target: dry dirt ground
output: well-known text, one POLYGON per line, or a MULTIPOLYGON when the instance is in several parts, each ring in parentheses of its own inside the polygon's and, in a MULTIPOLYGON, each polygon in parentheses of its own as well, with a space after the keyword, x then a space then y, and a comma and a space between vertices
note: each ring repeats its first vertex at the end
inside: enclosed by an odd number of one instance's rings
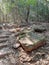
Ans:
MULTIPOLYGON (((31 28, 33 30, 34 27, 42 25, 41 26, 44 26, 46 28, 46 31, 41 34, 44 34, 46 36, 46 44, 44 46, 40 47, 37 49, 30 52, 27 52, 21 47, 21 45, 19 45, 19 43, 17 42, 17 36, 15 36, 17 34, 17 31, 21 30, 20 29, 14 32, 12 32, 12 30, 10 30, 10 32, 8 31, 8 26, 6 30, 6 27, 4 23, 4 27, 3 30, 0 30, 0 43, 1 45, 0 45, 0 65, 49 65, 49 23, 33 23, 32 25, 29 26, 29 27, 27 26, 23 28, 26 28, 27 27, 27 28, 31 28), (2 35, 5 35, 5 38, 2 38, 2 35), (13 47, 14 44, 17 44, 15 45, 16 47, 13 47), (7 37, 9 38, 7 39, 7 37), (4 28, 5 28, 5 29, 4 28), (5 31, 6 31, 6 32, 5 31), (9 36, 9 37, 8 36, 9 36), (4 39, 5 39, 5 40, 4 39), (5 44, 5 45, 4 45, 5 44)), ((10 24, 10 25, 12 25, 10 24)), ((14 30, 14 29, 13 29, 14 30)))

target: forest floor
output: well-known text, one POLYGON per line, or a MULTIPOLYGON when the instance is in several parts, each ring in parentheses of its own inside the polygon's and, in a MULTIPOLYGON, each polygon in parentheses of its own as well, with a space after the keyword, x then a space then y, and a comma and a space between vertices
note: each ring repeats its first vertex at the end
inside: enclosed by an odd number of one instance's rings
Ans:
POLYGON ((31 24, 30 25, 18 28, 17 27, 15 24, 8 24, 6 23, 0 24, 0 65, 49 65, 49 23, 40 23, 36 22, 38 23, 35 22, 31 24), (42 27, 46 28, 46 31, 40 34, 44 34, 46 37, 46 45, 42 46, 37 49, 30 52, 26 52, 21 46, 19 43, 18 41, 17 43, 17 34, 23 30, 24 28, 24 32, 25 31, 29 29, 33 31, 35 26, 36 28, 38 26, 42 26, 40 27, 44 26, 42 27))

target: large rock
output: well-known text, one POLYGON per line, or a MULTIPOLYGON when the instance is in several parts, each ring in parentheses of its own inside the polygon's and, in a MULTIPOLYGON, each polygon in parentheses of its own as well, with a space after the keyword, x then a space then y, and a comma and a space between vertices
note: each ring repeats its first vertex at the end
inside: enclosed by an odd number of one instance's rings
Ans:
POLYGON ((30 32, 27 34, 21 35, 19 41, 22 46, 26 51, 30 51, 38 48, 38 47, 43 45, 44 43, 45 45, 45 35, 44 37, 41 33, 40 35, 32 32, 30 32))

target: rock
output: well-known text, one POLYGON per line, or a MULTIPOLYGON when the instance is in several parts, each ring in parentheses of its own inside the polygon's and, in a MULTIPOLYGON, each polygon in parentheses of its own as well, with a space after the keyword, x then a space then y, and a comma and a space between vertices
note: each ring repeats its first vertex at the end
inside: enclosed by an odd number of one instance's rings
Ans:
POLYGON ((17 49, 17 48, 21 46, 19 45, 21 44, 17 43, 13 45, 13 48, 17 49))
POLYGON ((24 56, 20 57, 20 60, 23 62, 30 62, 32 58, 31 58, 27 56, 27 58, 24 54, 24 56))
POLYGON ((32 58, 29 54, 30 53, 27 54, 22 48, 18 48, 21 49, 19 51, 19 55, 18 53, 19 57, 18 55, 20 61, 24 63, 29 62, 30 62, 32 58))
POLYGON ((11 54, 9 53, 13 53, 11 52, 13 51, 8 48, 4 48, 0 50, 0 57, 6 57, 4 56, 11 54))
POLYGON ((10 61, 13 65, 17 65, 16 64, 17 59, 16 59, 15 55, 11 54, 9 56, 10 61))
POLYGON ((7 60, 6 58, 2 58, 1 60, 0 58, 0 65, 12 65, 9 60, 10 59, 7 60))
POLYGON ((30 32, 27 34, 21 35, 19 41, 22 46, 26 51, 30 51, 36 49, 40 46, 44 45, 45 43, 45 35, 44 37, 41 33, 40 35, 32 32, 30 32))
POLYGON ((17 32, 21 31, 21 28, 16 28, 17 32))
POLYGON ((7 29, 12 33, 18 32, 16 30, 16 29, 7 29))
POLYGON ((47 30, 46 29, 46 28, 42 26, 36 26, 34 29, 35 32, 42 33, 47 30))

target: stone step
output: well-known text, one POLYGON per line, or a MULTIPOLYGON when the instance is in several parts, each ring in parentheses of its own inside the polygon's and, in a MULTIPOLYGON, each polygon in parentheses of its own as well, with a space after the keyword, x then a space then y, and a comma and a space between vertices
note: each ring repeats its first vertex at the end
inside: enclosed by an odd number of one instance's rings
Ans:
POLYGON ((0 34, 9 35, 11 35, 11 32, 7 30, 0 30, 0 34))
POLYGON ((7 35, 11 35, 11 32, 7 30, 3 32, 2 33, 2 34, 7 35))
POLYGON ((0 44, 0 48, 8 46, 10 44, 8 42, 4 43, 5 42, 1 43, 0 44))
POLYGON ((11 50, 7 47, 8 48, 4 48, 0 49, 0 58, 10 54, 11 52, 12 54, 12 50, 11 50))
POLYGON ((0 39, 0 43, 8 41, 8 39, 6 38, 2 38, 4 39, 0 39))
POLYGON ((4 30, 0 30, 0 34, 6 31, 4 31, 4 30))
POLYGON ((2 34, 1 36, 0 34, 0 38, 9 38, 9 35, 6 35, 2 34))

